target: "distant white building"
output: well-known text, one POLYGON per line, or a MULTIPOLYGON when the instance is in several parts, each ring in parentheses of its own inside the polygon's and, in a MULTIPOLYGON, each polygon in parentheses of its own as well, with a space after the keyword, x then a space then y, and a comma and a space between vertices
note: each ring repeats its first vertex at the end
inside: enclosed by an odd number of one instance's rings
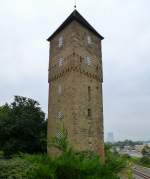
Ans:
POLYGON ((107 142, 114 143, 114 136, 113 132, 109 132, 107 135, 107 142))
POLYGON ((123 146, 125 147, 118 152, 121 154, 126 154, 132 157, 142 158, 141 157, 143 156, 141 152, 144 146, 145 145, 135 145, 134 147, 132 146, 123 146))
POLYGON ((135 145, 135 150, 139 152, 143 152, 142 151, 145 145, 144 144, 142 145, 135 145))

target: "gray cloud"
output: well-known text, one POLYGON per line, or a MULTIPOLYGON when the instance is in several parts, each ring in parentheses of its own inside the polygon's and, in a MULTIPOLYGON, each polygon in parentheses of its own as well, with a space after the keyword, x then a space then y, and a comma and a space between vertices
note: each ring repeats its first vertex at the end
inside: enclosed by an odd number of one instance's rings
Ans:
MULTIPOLYGON (((149 130, 150 126, 149 112, 150 100, 150 63, 149 59, 150 55, 150 15, 149 11, 150 3, 148 0, 128 0, 124 1, 116 0, 94 0, 90 1, 82 0, 77 3, 79 12, 105 37, 103 44, 104 88, 104 110, 105 132, 113 131, 117 140, 126 138, 138 140, 143 139, 150 139, 150 134, 149 130)), ((12 100, 14 94, 21 95, 34 98, 39 101, 43 109, 47 114, 48 88, 47 78, 48 62, 48 45, 46 39, 65 19, 73 10, 73 0, 57 1, 44 0, 46 1, 24 0, 1 0, 0 5, 0 30, 1 28, 0 38, 0 104, 12 100)))

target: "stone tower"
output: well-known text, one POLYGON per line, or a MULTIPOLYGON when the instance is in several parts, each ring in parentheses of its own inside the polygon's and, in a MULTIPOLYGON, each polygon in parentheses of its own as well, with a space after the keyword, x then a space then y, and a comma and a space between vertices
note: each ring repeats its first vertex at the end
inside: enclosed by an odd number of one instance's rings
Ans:
MULTIPOLYGON (((76 9, 72 13, 63 23, 48 39, 50 43, 49 75, 49 95, 48 118, 48 141, 53 137, 61 137, 61 131, 62 125, 67 130, 68 134, 68 138, 71 144, 75 150, 82 151, 94 151, 104 158, 103 124, 103 112, 102 89, 103 76, 102 71, 102 64, 101 41, 103 38, 79 13, 76 9)), ((48 153, 54 153, 57 151, 48 148, 48 153)))

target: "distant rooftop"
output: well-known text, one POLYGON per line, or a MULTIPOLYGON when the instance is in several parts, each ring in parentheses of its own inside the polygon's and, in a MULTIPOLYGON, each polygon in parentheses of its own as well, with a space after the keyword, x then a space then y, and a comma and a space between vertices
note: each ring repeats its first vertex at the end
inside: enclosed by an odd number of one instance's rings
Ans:
POLYGON ((105 38, 99 34, 86 20, 77 10, 74 10, 70 15, 58 28, 47 40, 47 41, 51 41, 54 36, 56 35, 68 25, 74 20, 75 20, 86 28, 88 29, 92 32, 102 40, 105 38))

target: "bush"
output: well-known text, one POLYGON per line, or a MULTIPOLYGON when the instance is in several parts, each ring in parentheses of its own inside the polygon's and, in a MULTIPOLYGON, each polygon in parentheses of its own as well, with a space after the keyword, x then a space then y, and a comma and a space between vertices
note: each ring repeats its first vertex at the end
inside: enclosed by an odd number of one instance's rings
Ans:
POLYGON ((24 179, 28 178, 30 172, 34 170, 35 172, 36 165, 34 165, 26 160, 18 157, 17 158, 9 159, 10 160, 2 159, 0 161, 0 178, 5 179, 5 178, 10 179, 19 179, 26 178, 24 179))
POLYGON ((38 167, 36 169, 32 171, 32 179, 82 179, 118 179, 117 173, 121 170, 114 170, 114 165, 111 169, 111 164, 107 164, 105 165, 100 163, 100 160, 98 156, 94 154, 85 154, 79 153, 77 154, 72 151, 67 151, 69 152, 64 153, 60 156, 54 159, 52 159, 47 156, 37 156, 39 155, 31 156, 29 155, 25 156, 25 159, 33 163, 33 165, 38 167))
POLYGON ((141 164, 146 167, 149 167, 150 169, 150 158, 148 157, 142 157, 140 160, 140 164, 141 164))
POLYGON ((118 179, 118 173, 125 167, 125 163, 122 158, 121 159, 118 155, 116 159, 114 156, 109 155, 109 157, 106 157, 106 164, 101 163, 100 160, 99 156, 91 152, 82 152, 76 153, 72 150, 71 149, 64 152, 59 156, 60 157, 54 158, 49 157, 46 155, 37 155, 23 154, 18 157, 15 157, 11 159, 7 160, 0 160, 0 178, 5 178, 12 179, 10 178, 20 179, 24 178, 33 179, 118 179))
POLYGON ((46 155, 24 155, 24 159, 30 162, 35 166, 38 166, 32 172, 32 179, 119 179, 118 174, 122 169, 126 167, 126 160, 125 158, 121 158, 118 154, 112 154, 108 146, 107 148, 107 145, 105 149, 106 153, 106 163, 104 164, 101 162, 100 157, 96 154, 92 152, 78 152, 78 153, 72 150, 72 149, 69 145, 67 138, 67 132, 63 130, 63 133, 62 138, 54 138, 50 144, 52 146, 58 147, 57 148, 62 151, 60 156, 59 156, 55 158, 51 158, 46 155))
POLYGON ((125 159, 120 157, 117 153, 112 154, 108 146, 107 145, 105 149, 106 153, 106 162, 105 164, 101 162, 100 157, 96 154, 92 152, 84 151, 86 152, 75 152, 69 145, 67 138, 67 132, 63 131, 64 135, 60 138, 55 139, 50 143, 54 148, 54 146, 61 150, 61 154, 56 157, 49 157, 46 155, 40 155, 20 154, 20 156, 13 158, 9 160, 3 160, 0 163, 0 178, 5 178, 12 179, 10 178, 20 179, 24 178, 31 179, 119 179, 118 174, 126 165, 125 159))
POLYGON ((0 148, 4 153, 5 157, 12 157, 10 156, 21 152, 33 154, 31 153, 42 153, 46 152, 47 144, 46 145, 47 126, 47 122, 45 119, 45 115, 43 111, 41 109, 38 102, 32 99, 27 98, 19 96, 15 96, 14 100, 10 105, 6 104, 2 106, 0 106, 0 148))

